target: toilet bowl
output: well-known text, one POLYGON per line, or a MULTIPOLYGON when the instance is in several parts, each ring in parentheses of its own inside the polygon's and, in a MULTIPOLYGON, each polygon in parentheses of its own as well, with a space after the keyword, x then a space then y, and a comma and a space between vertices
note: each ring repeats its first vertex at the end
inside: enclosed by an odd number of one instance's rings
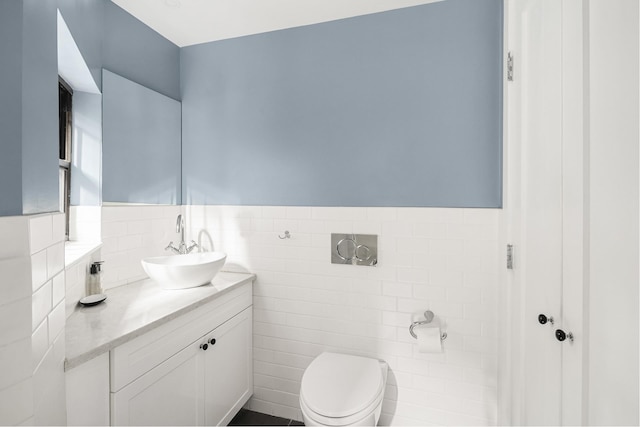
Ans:
POLYGON ((316 357, 306 369, 301 382, 300 399, 300 404, 305 426, 375 426, 379 420, 385 388, 388 369, 386 362, 370 358, 329 352, 325 352, 316 357))

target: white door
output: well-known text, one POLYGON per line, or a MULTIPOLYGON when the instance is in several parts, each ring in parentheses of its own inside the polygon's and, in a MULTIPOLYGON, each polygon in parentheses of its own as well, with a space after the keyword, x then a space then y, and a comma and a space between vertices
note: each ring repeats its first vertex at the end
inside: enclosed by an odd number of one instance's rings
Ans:
POLYGON ((252 324, 252 308, 250 307, 223 324, 206 336, 208 342, 215 338, 215 343, 206 351, 205 364, 205 425, 227 425, 240 408, 247 402, 253 391, 252 324))
POLYGON ((204 384, 202 374, 203 369, 204 353, 199 347, 200 342, 196 342, 187 347, 119 391, 111 394, 112 412, 111 418, 113 425, 169 425, 180 426, 203 425, 203 400, 204 384))
POLYGON ((576 272, 576 266, 581 267, 581 252, 575 253, 582 241, 578 241, 581 214, 582 164, 579 134, 582 115, 582 35, 577 31, 582 25, 582 6, 580 0, 514 0, 508 2, 508 49, 514 57, 513 81, 507 84, 507 196, 506 207, 510 223, 508 235, 515 251, 514 269, 511 274, 513 334, 511 338, 518 349, 514 354, 512 370, 517 382, 511 386, 515 393, 513 423, 529 425, 557 425, 580 424, 580 374, 568 376, 566 372, 576 373, 574 361, 582 353, 566 351, 577 348, 576 343, 557 341, 555 334, 556 329, 566 330, 566 312, 576 316, 574 326, 581 322, 581 311, 568 308, 572 303, 581 304, 581 278, 576 272))

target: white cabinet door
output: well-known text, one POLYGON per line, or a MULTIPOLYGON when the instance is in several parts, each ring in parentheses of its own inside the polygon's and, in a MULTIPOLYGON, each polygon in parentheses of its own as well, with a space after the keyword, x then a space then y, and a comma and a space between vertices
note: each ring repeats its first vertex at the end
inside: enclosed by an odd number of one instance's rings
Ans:
POLYGON ((507 189, 506 203, 510 241, 514 244, 515 256, 513 271, 509 275, 510 309, 512 314, 508 335, 514 344, 511 355, 511 401, 512 419, 505 424, 542 425, 581 425, 582 373, 581 347, 585 341, 557 341, 555 331, 561 329, 579 337, 582 320, 583 252, 582 244, 583 190, 584 180, 583 169, 583 2, 571 0, 514 0, 508 2, 509 24, 509 48, 515 62, 513 80, 507 84, 508 129, 507 148, 507 189), (544 320, 553 316, 553 322, 544 320))
POLYGON ((116 393, 111 393, 111 419, 113 425, 203 425, 203 407, 204 385, 202 373, 205 352, 200 349, 200 341, 197 341, 165 361, 116 393))
POLYGON ((207 342, 215 338, 215 343, 205 352, 205 425, 226 425, 246 402, 253 392, 252 335, 252 308, 250 307, 217 328, 206 336, 207 342))
POLYGON ((524 399, 522 411, 522 422, 527 425, 560 425, 561 403, 561 347, 555 338, 553 325, 549 322, 543 325, 538 322, 538 315, 543 314, 557 321, 561 318, 562 290, 562 135, 562 75, 559 68, 562 58, 562 2, 555 0, 524 0, 511 3, 512 24, 519 38, 512 37, 510 47, 515 59, 514 80, 509 85, 512 117, 510 135, 513 144, 519 143, 520 152, 517 158, 512 150, 512 174, 519 174, 520 184, 511 201, 519 204, 520 235, 513 239, 518 257, 513 273, 522 290, 524 305, 522 312, 523 378, 524 399))

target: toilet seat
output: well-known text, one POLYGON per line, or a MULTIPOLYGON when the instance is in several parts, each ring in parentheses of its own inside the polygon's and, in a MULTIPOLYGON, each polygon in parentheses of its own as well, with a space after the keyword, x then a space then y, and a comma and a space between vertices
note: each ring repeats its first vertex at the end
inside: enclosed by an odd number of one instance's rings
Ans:
POLYGON ((374 412, 383 399, 385 381, 383 377, 380 362, 370 358, 326 352, 320 355, 306 369, 301 382, 300 401, 304 412, 319 423, 325 425, 346 425, 353 424, 374 412))
POLYGON ((311 410, 306 404, 303 398, 301 397, 300 401, 302 412, 308 417, 320 425, 338 427, 356 425, 362 420, 372 415, 372 413, 376 411, 380 405, 383 398, 384 393, 380 393, 377 399, 373 402, 365 409, 349 416, 343 417, 328 417, 317 413, 311 410))

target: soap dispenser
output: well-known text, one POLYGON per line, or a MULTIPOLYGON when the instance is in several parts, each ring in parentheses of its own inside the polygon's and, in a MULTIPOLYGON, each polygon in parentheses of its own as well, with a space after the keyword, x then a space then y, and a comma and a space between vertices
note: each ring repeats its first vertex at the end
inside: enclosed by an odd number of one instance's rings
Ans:
POLYGON ((102 294, 101 279, 102 270, 101 266, 104 261, 96 261, 91 264, 90 269, 89 282, 89 286, 88 295, 102 294))
POLYGON ((89 306, 98 304, 105 300, 106 296, 103 292, 101 284, 102 265, 104 261, 97 261, 91 263, 89 270, 89 275, 87 283, 87 296, 81 299, 80 303, 85 306, 89 306))

